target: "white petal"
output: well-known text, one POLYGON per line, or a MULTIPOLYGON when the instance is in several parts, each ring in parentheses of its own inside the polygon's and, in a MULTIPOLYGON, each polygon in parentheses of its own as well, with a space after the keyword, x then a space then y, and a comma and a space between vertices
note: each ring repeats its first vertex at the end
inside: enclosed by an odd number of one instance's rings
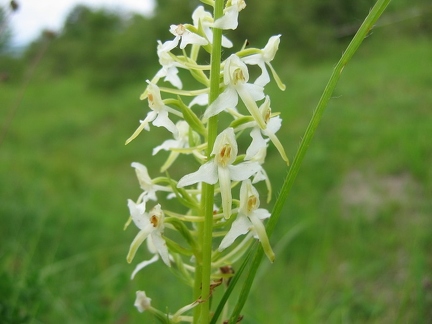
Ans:
POLYGON ((197 105, 204 106, 208 105, 208 94, 202 94, 198 95, 190 102, 189 107, 191 107, 197 104, 197 105))
POLYGON ((209 184, 214 184, 218 181, 217 172, 217 166, 213 160, 204 164, 195 172, 186 175, 180 179, 177 185, 179 188, 193 184, 201 182, 205 182, 209 184))
POLYGON ((260 170, 261 166, 256 162, 244 162, 237 165, 229 165, 231 180, 236 181, 241 181, 245 180, 249 178, 253 175, 260 170))
POLYGON ((164 52, 168 52, 175 48, 178 44, 181 37, 180 36, 176 36, 172 41, 168 41, 164 42, 160 48, 160 51, 164 52))
POLYGON ((165 241, 162 237, 160 232, 158 231, 154 231, 151 235, 153 242, 154 245, 159 254, 164 262, 167 266, 170 266, 168 249, 165 241))
POLYGON ((164 141, 162 144, 154 148, 152 153, 153 155, 157 154, 160 150, 163 150, 168 151, 173 148, 177 148, 180 147, 179 142, 178 140, 171 139, 164 141))
POLYGON ((134 279, 135 275, 141 270, 147 266, 151 264, 156 262, 159 258, 159 255, 155 254, 150 260, 147 260, 142 262, 137 265, 131 275, 131 280, 134 279))
POLYGON ((222 204, 223 212, 225 219, 229 219, 231 215, 232 199, 231 186, 230 169, 227 167, 218 167, 218 174, 220 190, 222 200, 222 204))
POLYGON ((182 37, 180 45, 180 48, 183 49, 189 44, 203 45, 207 45, 208 43, 208 41, 204 38, 198 35, 187 30, 186 30, 182 37))
POLYGON ((254 127, 251 132, 250 135, 252 137, 252 141, 246 152, 245 160, 249 160, 254 158, 258 153, 262 149, 267 147, 267 143, 265 139, 262 136, 261 131, 258 127, 254 127))
POLYGON ((149 224, 150 224, 148 216, 145 212, 145 206, 146 202, 145 200, 140 204, 135 204, 132 200, 128 199, 128 205, 131 217, 133 221, 138 228, 142 230, 144 228, 149 224))
POLYGON ((206 110, 204 114, 204 119, 207 119, 229 108, 235 108, 238 102, 238 97, 237 93, 232 87, 228 86, 210 105, 206 110))
POLYGON ((264 251, 267 256, 271 262, 273 262, 275 258, 274 252, 273 252, 267 235, 266 230, 261 220, 253 213, 249 217, 253 225, 255 231, 260 241, 264 251))
POLYGON ((146 239, 151 232, 155 229, 151 223, 150 223, 142 229, 137 235, 134 239, 130 246, 130 248, 127 257, 127 261, 128 263, 132 262, 137 250, 145 239, 146 239))
MULTIPOLYGON (((249 84, 245 84, 242 86, 237 86, 236 89, 238 93, 245 105, 249 112, 253 117, 254 119, 262 129, 266 128, 266 125, 257 105, 256 102, 254 95, 260 95, 259 93, 255 92, 250 92, 250 87, 248 86, 256 86, 254 85, 249 84)), ((264 93, 262 93, 262 98, 260 99, 264 98, 264 93)))
POLYGON ((238 24, 238 17, 239 13, 238 8, 235 7, 237 6, 230 6, 226 11, 223 16, 215 21, 214 26, 215 28, 224 29, 231 29, 233 30, 237 28, 238 24))
POLYGON ((223 239, 219 247, 219 251, 221 251, 227 248, 228 247, 234 242, 236 238, 249 232, 249 231, 252 226, 252 224, 246 216, 239 214, 236 219, 232 224, 231 228, 224 238, 223 239))
POLYGON ((170 120, 168 116, 168 112, 165 110, 161 110, 155 120, 153 121, 153 125, 159 127, 164 127, 169 131, 175 136, 179 135, 178 134, 178 131, 174 123, 170 120))

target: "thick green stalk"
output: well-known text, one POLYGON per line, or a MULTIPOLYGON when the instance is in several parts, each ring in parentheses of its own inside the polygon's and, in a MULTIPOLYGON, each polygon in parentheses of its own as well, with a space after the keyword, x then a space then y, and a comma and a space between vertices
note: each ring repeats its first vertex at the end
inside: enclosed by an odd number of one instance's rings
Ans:
MULTIPOLYGON (((210 318, 210 301, 211 267, 212 243, 213 219, 214 189, 214 185, 203 183, 202 194, 202 210, 205 217, 205 221, 202 227, 201 236, 202 251, 201 282, 201 298, 203 302, 195 313, 194 323, 207 324, 210 318), (199 315, 199 321, 196 320, 199 315)), ((218 29, 213 29, 213 37, 211 59, 210 84, 209 104, 215 100, 219 95, 221 55, 221 50, 222 30, 218 29)), ((218 120, 217 115, 209 118, 207 130, 207 140, 208 144, 206 154, 209 160, 211 155, 217 134, 218 120)), ((215 20, 223 15, 224 0, 215 0, 214 17, 215 20)))
MULTIPOLYGON (((319 101, 304 135, 291 167, 285 179, 280 193, 273 209, 272 215, 266 227, 268 236, 271 235, 277 223, 282 211, 285 202, 300 168, 301 164, 313 138, 322 116, 344 68, 355 53, 391 0, 378 0, 366 18, 339 61, 335 67, 319 101)), ((258 268, 264 254, 261 245, 256 251, 252 264, 242 288, 238 301, 228 323, 236 323, 239 315, 246 301, 258 268)))

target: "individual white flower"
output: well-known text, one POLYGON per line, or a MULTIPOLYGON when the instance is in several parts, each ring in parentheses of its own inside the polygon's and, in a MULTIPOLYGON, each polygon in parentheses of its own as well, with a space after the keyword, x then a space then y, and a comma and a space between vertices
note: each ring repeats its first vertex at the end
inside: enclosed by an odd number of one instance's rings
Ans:
POLYGON ((170 139, 165 141, 160 145, 153 149, 153 155, 157 154, 161 150, 171 151, 170 155, 167 160, 161 168, 161 173, 168 169, 178 156, 181 152, 171 149, 176 149, 185 148, 189 147, 189 126, 186 121, 180 120, 175 124, 178 130, 177 135, 174 135, 174 139, 170 139))
POLYGON ((173 40, 164 42, 160 50, 168 52, 175 48, 180 42, 180 48, 183 49, 189 44, 203 45, 207 45, 208 41, 203 37, 188 30, 185 25, 181 24, 177 25, 170 25, 170 31, 175 37, 173 40))
POLYGON ((219 248, 220 252, 230 246, 235 240, 238 237, 252 231, 260 241, 267 256, 272 263, 275 257, 270 245, 265 228, 262 222, 265 219, 270 217, 270 213, 265 209, 259 208, 260 202, 258 193, 249 179, 243 182, 240 191, 240 206, 236 220, 232 223, 231 228, 220 244, 219 248))
POLYGON ((151 111, 149 112, 144 120, 140 121, 140 125, 130 138, 126 141, 126 145, 127 144, 137 137, 143 129, 149 130, 149 125, 150 121, 154 126, 160 127, 164 127, 173 134, 177 134, 177 129, 174 124, 169 118, 167 113, 173 109, 165 105, 161 97, 159 87, 147 80, 148 86, 148 100, 151 111))
POLYGON ((237 156, 238 150, 233 128, 227 128, 217 136, 211 154, 215 156, 212 160, 202 165, 196 172, 186 175, 180 179, 177 186, 182 187, 201 182, 205 182, 209 184, 214 184, 219 181, 220 192, 221 194, 224 217, 228 219, 231 215, 232 202, 231 185, 231 181, 242 181, 257 173, 261 165, 256 162, 243 162, 236 165, 232 165, 237 156))
POLYGON ((140 186, 143 191, 138 200, 138 202, 151 200, 155 201, 157 200, 156 193, 158 191, 162 191, 171 192, 172 190, 168 187, 162 186, 155 184, 153 180, 149 176, 147 168, 142 164, 134 161, 131 165, 135 170, 140 186))
POLYGON ((263 135, 268 137, 272 142, 275 146, 279 152, 283 160, 288 163, 289 160, 281 143, 275 134, 280 129, 282 121, 280 117, 276 116, 272 117, 271 114, 270 99, 267 95, 266 98, 262 105, 259 108, 259 112, 263 119, 265 124, 264 128, 260 127, 260 126, 255 120, 244 124, 236 128, 236 131, 242 130, 248 128, 252 128, 250 135, 253 140, 246 152, 245 160, 249 160, 258 153, 259 150, 266 145, 267 141, 263 137, 263 135))
MULTIPOLYGON (((213 26, 213 18, 211 13, 207 11, 205 11, 203 6, 198 6, 195 10, 192 15, 193 23, 196 28, 200 28, 198 27, 201 26, 207 38, 211 43, 213 39, 213 33, 211 28, 209 28, 213 26)), ((228 48, 232 48, 233 44, 229 39, 224 36, 222 36, 222 46, 228 48)))
POLYGON ((257 172, 253 177, 252 180, 252 184, 254 184, 261 181, 265 181, 265 182, 267 189, 267 203, 269 203, 271 199, 272 194, 272 190, 270 180, 265 170, 262 165, 264 164, 266 155, 267 153, 267 145, 266 145, 262 147, 252 156, 248 156, 247 160, 245 156, 245 160, 256 162, 260 164, 260 168, 257 172))
POLYGON ((159 62, 162 67, 157 73, 155 77, 160 78, 164 77, 164 81, 170 82, 171 84, 179 89, 182 89, 182 82, 178 75, 178 71, 177 67, 181 65, 175 61, 170 55, 167 51, 162 51, 162 43, 158 40, 157 53, 159 58, 159 62))
POLYGON ((224 72, 224 83, 227 87, 206 110, 203 117, 206 119, 230 108, 235 108, 238 102, 238 97, 240 97, 250 113, 261 128, 267 127, 259 111, 256 101, 263 99, 264 97, 263 87, 253 84, 248 83, 249 75, 247 67, 245 63, 241 61, 239 57, 233 54, 225 61, 224 72))
POLYGON ((270 62, 273 60, 278 49, 281 35, 271 36, 266 46, 259 52, 261 53, 253 54, 248 56, 242 57, 242 61, 250 65, 258 65, 263 73, 259 76, 254 83, 263 87, 270 82, 270 77, 268 72, 266 68, 266 64, 271 69, 272 73, 282 90, 286 87, 281 83, 277 75, 270 62))
POLYGON ((136 299, 134 305, 138 310, 141 313, 151 308, 151 298, 148 298, 145 293, 144 291, 137 291, 136 294, 136 299))
POLYGON ((157 251, 166 265, 170 266, 168 249, 165 241, 162 236, 164 229, 164 214, 161 208, 160 204, 158 204, 148 213, 145 212, 145 202, 140 204, 135 204, 132 200, 128 200, 128 206, 133 221, 140 231, 131 244, 127 257, 127 261, 130 263, 133 259, 137 250, 144 240, 149 236, 151 236, 154 245, 157 251))
POLYGON ((238 25, 238 18, 239 12, 245 8, 246 4, 244 0, 232 0, 230 6, 229 4, 229 0, 227 4, 228 5, 224 10, 224 15, 220 18, 216 20, 213 26, 213 27, 221 29, 236 29, 238 25))

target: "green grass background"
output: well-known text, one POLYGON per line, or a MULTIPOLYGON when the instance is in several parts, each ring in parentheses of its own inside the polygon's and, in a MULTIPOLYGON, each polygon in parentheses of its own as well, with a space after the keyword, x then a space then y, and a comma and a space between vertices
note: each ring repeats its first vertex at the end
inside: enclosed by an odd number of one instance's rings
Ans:
MULTIPOLYGON (((271 242, 277 252, 276 262, 269 266, 265 260, 244 313, 243 323, 432 323, 432 44, 430 39, 388 39, 378 33, 366 41, 344 72, 304 162, 271 242)), ((145 81, 109 93, 92 91, 79 76, 54 80, 37 69, 19 104, 6 137, 0 145, 0 323, 155 323, 149 314, 139 314, 133 306, 136 290, 145 290, 152 299, 154 307, 172 312, 189 302, 189 290, 175 279, 162 264, 149 266, 132 281, 128 278, 135 265, 128 265, 125 259, 129 244, 138 231, 132 226, 123 232, 123 226, 128 217, 126 198, 136 199, 140 191, 131 163, 137 161, 147 164, 153 177, 165 155, 152 159, 151 149, 165 139, 166 131, 153 128, 151 135, 144 133, 127 147, 124 143, 147 112, 147 105, 137 99, 145 86, 145 81)), ((269 87, 273 110, 282 112, 283 126, 278 134, 291 160, 338 56, 332 61, 322 61, 308 66, 279 56, 275 63, 288 89, 281 93, 274 85, 269 87)), ((21 85, 3 82, 0 86, 0 117, 3 127, 10 112, 19 102, 21 85)), ((287 171, 276 150, 270 147, 267 168, 276 194, 287 171)), ((149 258, 143 248, 134 262, 149 258)))

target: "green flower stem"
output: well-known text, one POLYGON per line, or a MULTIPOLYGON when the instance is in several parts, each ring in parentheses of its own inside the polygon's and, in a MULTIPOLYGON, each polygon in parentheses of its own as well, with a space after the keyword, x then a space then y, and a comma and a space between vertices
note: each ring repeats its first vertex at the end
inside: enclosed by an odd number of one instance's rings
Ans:
MULTIPOLYGON (((207 324, 210 318, 210 302, 211 266, 212 244, 213 218, 214 185, 203 183, 202 196, 202 209, 205 219, 204 224, 199 226, 199 230, 201 239, 202 253, 201 278, 196 277, 196 281, 201 281, 201 298, 202 302, 194 314, 194 323, 207 324)), ((218 29, 213 29, 213 38, 211 58, 210 83, 209 104, 215 100, 219 95, 220 91, 219 87, 220 77, 222 30, 218 29)), ((207 158, 210 159, 211 154, 217 134, 218 122, 218 117, 214 116, 209 119, 207 129, 208 129, 207 138, 208 145, 207 148, 207 158)), ((216 0, 214 8, 214 19, 216 20, 223 15, 224 0, 216 0)), ((196 288, 195 290, 195 298, 196 296, 196 288)))
MULTIPOLYGON (((305 155, 320 122, 322 116, 344 68, 348 63, 385 9, 391 0, 378 0, 366 18, 339 61, 335 67, 319 101, 304 135, 291 167, 288 172, 277 200, 273 209, 272 215, 266 227, 268 236, 272 234, 280 216, 285 202, 291 189, 305 155)), ((264 254, 260 245, 255 254, 255 255, 243 286, 237 303, 228 323, 236 323, 239 315, 246 301, 252 285, 255 276, 264 254)))

